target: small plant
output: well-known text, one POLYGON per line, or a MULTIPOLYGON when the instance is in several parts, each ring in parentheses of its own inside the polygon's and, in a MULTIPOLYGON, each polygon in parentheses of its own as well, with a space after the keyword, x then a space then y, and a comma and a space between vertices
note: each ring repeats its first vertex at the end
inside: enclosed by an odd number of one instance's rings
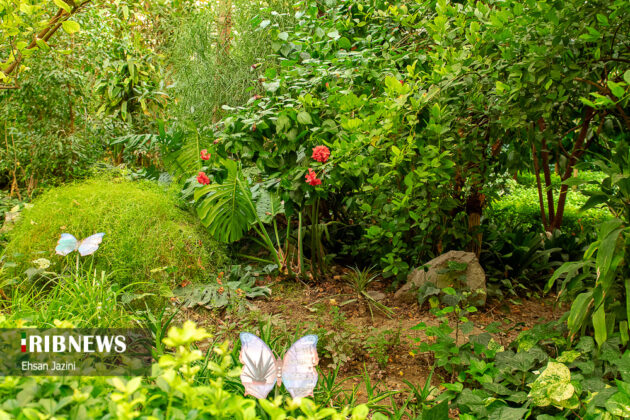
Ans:
POLYGON ((317 386, 315 390, 315 397, 316 401, 335 403, 337 403, 340 396, 345 395, 346 390, 341 387, 346 382, 354 379, 358 376, 351 376, 341 379, 339 377, 339 371, 342 366, 338 365, 334 368, 329 370, 328 374, 317 367, 319 378, 317 386))
POLYGON ((146 310, 143 312, 144 324, 151 332, 154 340, 154 344, 152 350, 153 358, 157 360, 166 351, 162 341, 175 316, 177 315, 178 311, 173 311, 169 316, 168 312, 169 306, 163 305, 161 309, 154 313, 145 302, 146 310))
POLYGON ((467 305, 466 301, 472 292, 465 291, 459 292, 450 287, 442 289, 443 295, 440 300, 445 306, 440 308, 440 302, 437 296, 431 296, 429 300, 432 307, 431 311, 441 322, 436 326, 430 326, 422 322, 411 329, 416 330, 423 330, 432 340, 420 342, 420 351, 428 351, 433 353, 436 366, 445 369, 450 376, 451 380, 455 378, 460 369, 467 365, 468 357, 463 357, 465 353, 470 353, 472 349, 470 343, 460 343, 460 336, 469 334, 473 331, 474 325, 466 316, 470 313, 476 312, 476 307, 467 305))
POLYGON ((369 267, 364 269, 360 269, 357 267, 350 267, 351 271, 344 276, 344 280, 352 286, 353 290, 356 294, 357 298, 345 302, 345 304, 355 301, 364 301, 367 305, 371 316, 373 319, 373 307, 380 311, 390 318, 393 313, 391 309, 374 299, 368 292, 367 287, 378 278, 378 275, 373 272, 374 267, 369 267))
POLYGON ((376 360, 379 366, 383 369, 386 367, 390 359, 390 355, 393 349, 395 349, 400 343, 401 328, 400 327, 394 331, 390 330, 381 331, 377 335, 368 337, 365 344, 368 354, 376 360))
POLYGON ((265 286, 255 286, 256 278, 261 274, 258 272, 254 272, 251 266, 243 267, 239 265, 234 265, 228 277, 224 279, 224 273, 220 272, 217 277, 213 282, 206 284, 189 284, 179 288, 174 291, 174 295, 180 299, 184 307, 190 308, 201 306, 207 309, 219 309, 227 307, 235 307, 238 309, 243 309, 246 297, 251 299, 271 294, 271 290, 265 286))

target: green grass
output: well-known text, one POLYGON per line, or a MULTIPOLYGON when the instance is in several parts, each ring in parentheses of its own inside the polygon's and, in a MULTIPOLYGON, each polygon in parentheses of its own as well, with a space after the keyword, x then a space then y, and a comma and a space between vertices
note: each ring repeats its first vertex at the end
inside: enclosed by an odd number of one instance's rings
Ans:
MULTIPOLYGON (((509 180, 499 199, 493 201, 487 215, 501 225, 511 226, 518 224, 524 228, 535 228, 542 225, 538 195, 534 174, 519 174, 518 181, 509 180)), ((575 190, 570 188, 568 192, 562 226, 562 230, 575 233, 585 230, 591 229, 609 218, 610 214, 607 209, 591 209, 585 212, 580 212, 580 208, 587 201, 587 197, 580 193, 579 189, 575 190)), ((579 173, 580 178, 588 181, 601 179, 605 176, 598 172, 584 172, 579 173)), ((557 174, 552 175, 552 186, 554 190, 554 205, 557 205, 557 200, 561 183, 557 174)), ((596 185, 586 184, 578 188, 585 190, 596 188, 596 185)), ((545 196, 545 205, 547 204, 545 196)))
POLYGON ((170 287, 184 279, 199 282, 203 282, 218 270, 226 261, 222 248, 207 235, 195 217, 177 207, 177 201, 172 194, 149 182, 133 182, 118 178, 97 178, 52 189, 33 201, 33 207, 24 211, 20 221, 10 235, 8 244, 4 251, 5 273, 9 276, 19 276, 32 265, 32 261, 39 258, 49 259, 52 263, 50 271, 61 273, 76 263, 76 253, 63 257, 56 255, 54 250, 61 233, 70 233, 81 239, 97 232, 106 232, 99 250, 92 256, 84 257, 85 262, 90 262, 98 273, 102 271, 109 273, 109 280, 121 286, 141 282, 143 290, 155 291, 159 287, 170 287))
POLYGON ((15 287, 11 289, 10 299, 7 303, 7 309, 3 311, 9 320, 22 320, 41 328, 63 326, 58 322, 70 323, 75 327, 92 328, 117 327, 130 327, 133 323, 135 317, 119 303, 124 292, 134 286, 120 287, 114 283, 105 272, 92 271, 88 269, 72 270, 68 273, 61 275, 52 272, 42 273, 35 282, 30 282, 27 287, 15 287))

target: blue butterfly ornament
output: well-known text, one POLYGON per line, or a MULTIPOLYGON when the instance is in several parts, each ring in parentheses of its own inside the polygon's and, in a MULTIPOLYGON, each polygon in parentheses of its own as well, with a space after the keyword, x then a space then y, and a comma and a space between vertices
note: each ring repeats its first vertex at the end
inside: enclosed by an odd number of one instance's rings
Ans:
POLYGON ((56 254, 65 256, 74 251, 77 250, 81 256, 92 255, 99 247, 105 234, 106 233, 97 233, 79 241, 72 235, 67 233, 62 233, 56 248, 55 247, 56 254))

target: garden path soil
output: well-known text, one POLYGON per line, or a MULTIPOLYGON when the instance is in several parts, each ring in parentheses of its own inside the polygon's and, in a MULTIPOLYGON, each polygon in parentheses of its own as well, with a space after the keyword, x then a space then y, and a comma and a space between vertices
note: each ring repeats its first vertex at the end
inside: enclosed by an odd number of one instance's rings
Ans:
MULTIPOLYGON (((247 328, 256 332, 260 321, 270 322, 274 332, 272 336, 285 337, 287 346, 294 336, 300 336, 306 330, 319 331, 320 367, 324 374, 329 374, 337 361, 341 365, 337 381, 346 379, 342 388, 349 389, 357 385, 359 401, 364 397, 365 389, 361 375, 367 370, 373 385, 377 383, 380 390, 407 390, 406 380, 421 388, 430 374, 431 355, 417 352, 417 341, 430 339, 421 331, 410 329, 422 322, 431 325, 439 325, 436 319, 429 311, 426 304, 421 308, 416 304, 402 304, 394 300, 393 291, 387 291, 384 284, 373 284, 370 289, 384 293, 382 302, 394 311, 389 318, 375 310, 373 319, 363 302, 344 303, 354 298, 348 285, 337 275, 316 285, 307 285, 294 280, 266 279, 265 283, 272 288, 272 295, 265 299, 257 299, 249 304, 245 311, 226 311, 188 310, 180 312, 179 317, 194 320, 214 334, 216 340, 238 340, 238 333, 247 328), (384 333, 391 343, 376 338, 384 333), (395 341, 396 331, 400 331, 399 342, 395 341), (334 354, 340 346, 342 352, 334 354)), ((521 299, 489 299, 485 307, 468 317, 475 323, 474 335, 482 332, 484 327, 497 322, 501 333, 492 334, 495 341, 506 347, 522 331, 530 328, 536 324, 560 318, 564 310, 555 304, 555 297, 548 295, 541 298, 521 299)), ((447 379, 435 374, 431 384, 438 386, 447 379)))

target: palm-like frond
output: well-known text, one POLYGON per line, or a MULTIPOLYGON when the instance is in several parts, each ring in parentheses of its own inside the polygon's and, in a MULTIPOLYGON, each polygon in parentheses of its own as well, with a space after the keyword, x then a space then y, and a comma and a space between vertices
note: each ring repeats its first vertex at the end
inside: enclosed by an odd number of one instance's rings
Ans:
POLYGON ((164 145, 163 161, 168 170, 178 176, 189 174, 200 168, 200 152, 202 148, 199 134, 196 129, 188 130, 176 131, 172 133, 164 133, 162 144, 164 145))
POLYGON ((257 362, 253 361, 246 353, 245 356, 248 362, 246 365, 245 376, 249 377, 253 382, 267 383, 267 377, 273 373, 275 377, 276 364, 274 358, 269 358, 265 361, 263 354, 261 351, 259 359, 257 362))
POLYGON ((242 238, 249 229, 252 222, 256 220, 256 216, 252 202, 251 193, 246 180, 236 162, 228 159, 223 162, 227 172, 227 176, 221 184, 211 184, 195 190, 195 199, 198 203, 197 212, 202 224, 207 227, 213 237, 222 242, 232 242, 242 238))

